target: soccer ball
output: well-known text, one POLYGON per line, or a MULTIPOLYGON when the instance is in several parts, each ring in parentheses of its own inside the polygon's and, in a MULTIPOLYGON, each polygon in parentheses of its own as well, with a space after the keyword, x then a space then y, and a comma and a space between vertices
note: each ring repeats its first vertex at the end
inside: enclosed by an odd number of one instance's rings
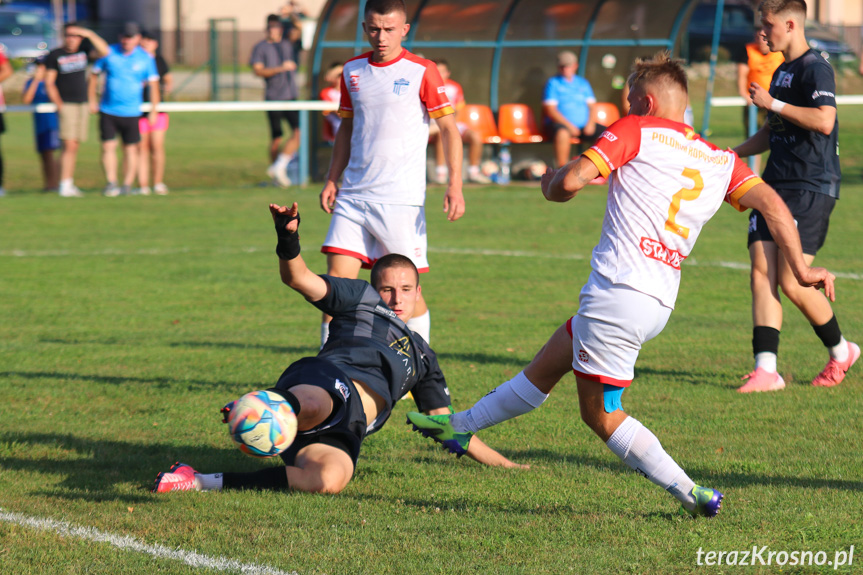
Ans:
POLYGON ((480 168, 481 173, 487 177, 492 178, 496 176, 499 172, 499 167, 497 163, 493 160, 486 160, 481 163, 480 168))
POLYGON ((547 169, 547 165, 544 161, 536 159, 528 159, 517 163, 513 168, 513 173, 520 179, 531 181, 540 180, 547 169))
POLYGON ((241 451, 249 455, 262 458, 275 456, 285 451, 295 439, 297 431, 297 419, 290 404, 281 396, 273 392, 264 390, 249 393, 241 397, 231 406, 227 421, 231 438, 241 451))
POLYGON ((536 180, 540 180, 546 172, 548 168, 547 164, 541 160, 536 160, 531 163, 529 170, 531 174, 532 179, 536 180))

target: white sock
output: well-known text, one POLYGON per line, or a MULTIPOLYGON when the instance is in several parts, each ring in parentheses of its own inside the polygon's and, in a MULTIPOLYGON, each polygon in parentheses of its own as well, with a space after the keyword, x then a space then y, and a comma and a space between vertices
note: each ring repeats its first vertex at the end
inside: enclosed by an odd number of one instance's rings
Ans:
POLYGON ((471 177, 476 176, 480 174, 480 167, 477 165, 471 165, 473 166, 469 166, 468 172, 471 177))
POLYGON ((549 397, 531 383, 522 370, 512 379, 500 385, 478 401, 475 405, 466 411, 457 413, 451 417, 450 422, 457 432, 470 432, 475 433, 481 430, 529 412, 538 407, 549 397))
POLYGON ((427 310, 423 315, 410 318, 407 323, 408 328, 422 336, 425 341, 430 344, 430 311, 427 310))
POLYGON ((287 154, 281 153, 283 154, 279 154, 277 158, 273 164, 273 167, 277 169, 286 169, 288 165, 293 157, 293 154, 287 154))
POLYGON ((694 509, 696 503, 690 492, 695 484, 675 461, 667 454, 654 434, 633 417, 627 417, 615 431, 607 443, 607 447, 628 466, 672 494, 689 510, 694 509))
POLYGON ((437 166, 436 168, 436 172, 438 179, 446 179, 448 176, 448 167, 444 165, 445 166, 437 166))
POLYGON ((73 180, 74 179, 70 178, 68 179, 64 179, 60 181, 59 186, 60 190, 63 191, 61 190, 71 189, 73 185, 73 180))
POLYGON ((833 347, 829 348, 830 357, 836 360, 836 361, 843 362, 847 361, 850 353, 848 343, 843 336, 841 336, 839 344, 833 347))
POLYGON ((329 335, 329 322, 322 322, 320 335, 321 339, 321 347, 322 349, 328 339, 329 335))
POLYGON ((198 486, 198 490, 203 491, 208 491, 212 490, 219 491, 223 489, 223 477, 222 473, 208 474, 195 473, 195 478, 198 486))
POLYGON ((777 354, 770 352, 761 352, 755 355, 755 369, 761 368, 770 373, 776 373, 777 369, 777 354))

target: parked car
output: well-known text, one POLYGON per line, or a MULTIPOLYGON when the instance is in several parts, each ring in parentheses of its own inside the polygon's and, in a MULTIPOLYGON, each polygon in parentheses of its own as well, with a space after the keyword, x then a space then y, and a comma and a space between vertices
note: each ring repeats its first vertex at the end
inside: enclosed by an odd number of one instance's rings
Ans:
POLYGON ((49 12, 39 8, 27 7, 0 6, 0 48, 8 58, 20 58, 32 60, 45 54, 56 45, 55 34, 49 12))
MULTIPOLYGON (((748 5, 726 2, 723 11, 722 26, 720 35, 718 59, 736 61, 744 56, 743 50, 746 44, 752 41, 755 29, 760 25, 756 12, 748 5)), ((715 0, 705 0, 694 9, 687 29, 688 61, 708 61, 712 45, 716 6, 715 0)), ((834 65, 854 60, 856 56, 850 46, 841 40, 839 34, 816 22, 807 21, 805 31, 809 46, 820 53, 834 65)))
POLYGON ((821 53, 823 57, 835 65, 838 63, 845 63, 856 59, 856 55, 851 47, 841 39, 840 35, 832 30, 815 22, 807 21, 805 28, 805 33, 809 46, 813 49, 821 53))

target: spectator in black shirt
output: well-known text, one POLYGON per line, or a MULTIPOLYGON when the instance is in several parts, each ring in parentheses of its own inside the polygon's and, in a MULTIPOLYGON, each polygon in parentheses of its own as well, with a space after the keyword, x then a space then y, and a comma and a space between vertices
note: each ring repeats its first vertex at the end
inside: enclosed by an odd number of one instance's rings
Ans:
MULTIPOLYGON (((295 202, 292 207, 269 205, 278 236, 277 254, 282 281, 319 309, 333 317, 327 342, 315 358, 305 357, 289 366, 272 390, 291 403, 298 418, 298 434, 292 445, 281 455, 286 467, 271 467, 249 473, 200 474, 186 464, 175 464, 169 472, 159 474, 153 491, 241 489, 291 489, 310 492, 338 493, 345 488, 353 475, 361 444, 365 436, 379 430, 387 420, 395 403, 410 391, 420 411, 433 415, 451 413, 449 392, 435 355, 423 338, 411 331, 404 322, 411 317, 421 292, 418 272, 411 259, 393 253, 379 259, 371 271, 371 284, 362 280, 317 275, 310 271, 301 257, 298 237, 299 213, 295 202)), ((479 462, 490 466, 521 467, 473 437, 466 454, 479 462)))
MULTIPOLYGON (((775 188, 785 201, 795 219, 807 264, 811 264, 826 238, 830 215, 839 196, 840 172, 837 135, 838 131, 834 73, 832 67, 820 54, 809 47, 804 32, 806 5, 804 0, 765 0, 760 5, 762 30, 771 51, 783 53, 785 61, 774 73, 768 91, 754 82, 748 86, 752 104, 767 111, 767 121, 759 131, 734 150, 742 157, 771 151, 762 179, 775 188)), ((847 371, 860 355, 860 348, 843 337, 829 300, 816 289, 802 287, 797 283, 785 258, 767 229, 765 218, 760 212, 752 211, 748 237, 751 265, 751 286, 753 297, 753 350, 755 357, 755 368, 739 391, 744 392, 780 390, 786 386, 777 369, 779 337, 783 316, 778 286, 805 316, 822 342, 828 349, 830 358, 824 369, 811 383, 816 386, 835 386, 843 380, 847 371)))
POLYGON ((45 80, 46 89, 51 100, 57 107, 59 116, 61 147, 59 195, 66 197, 80 197, 81 193, 74 183, 74 175, 79 145, 87 139, 89 120, 89 110, 87 94, 87 67, 90 62, 107 55, 109 48, 107 43, 94 32, 75 23, 67 23, 64 27, 64 39, 63 46, 52 51, 47 55, 44 61, 47 70, 45 80))

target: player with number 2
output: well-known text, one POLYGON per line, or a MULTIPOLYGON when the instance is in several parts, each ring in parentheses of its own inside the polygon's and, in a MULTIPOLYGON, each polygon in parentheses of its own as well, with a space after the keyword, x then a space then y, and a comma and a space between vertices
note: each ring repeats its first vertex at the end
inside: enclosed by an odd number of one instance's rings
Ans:
POLYGON ((491 392, 466 411, 450 415, 426 416, 412 412, 407 418, 418 430, 458 454, 466 450, 473 433, 531 411, 543 403, 556 383, 571 369, 575 373, 582 419, 624 463, 673 495, 690 515, 713 517, 719 512, 723 494, 715 489, 696 485, 663 447, 652 432, 622 410, 621 395, 633 380, 635 363, 642 344, 661 333, 675 305, 683 260, 689 255, 702 228, 725 201, 740 211, 750 207, 761 211, 801 285, 823 288, 827 296, 834 299, 833 275, 825 269, 809 267, 804 260, 800 240, 788 208, 774 190, 753 173, 733 151, 721 149, 700 138, 683 120, 688 98, 687 77, 681 63, 662 51, 649 60, 638 60, 629 81, 630 114, 608 128, 591 148, 576 160, 542 177, 542 192, 549 201, 566 202, 598 175, 609 177, 609 193, 601 237, 593 252, 591 276, 581 292, 577 314, 560 326, 526 369, 491 392))

